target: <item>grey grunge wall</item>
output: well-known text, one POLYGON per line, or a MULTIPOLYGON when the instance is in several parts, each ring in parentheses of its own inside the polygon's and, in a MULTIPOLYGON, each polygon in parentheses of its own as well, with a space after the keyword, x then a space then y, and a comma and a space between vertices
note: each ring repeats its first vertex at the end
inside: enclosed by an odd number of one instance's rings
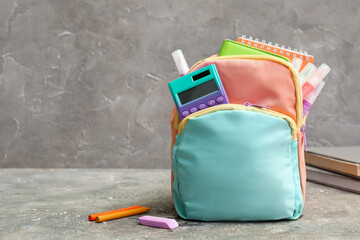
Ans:
POLYGON ((103 167, 170 168, 170 129, 169 120, 173 103, 166 83, 179 76, 170 53, 181 47, 190 65, 203 58, 218 52, 224 38, 234 39, 245 34, 305 50, 313 54, 317 65, 325 62, 333 68, 326 80, 326 86, 311 110, 307 123, 308 146, 360 145, 359 77, 360 33, 357 26, 360 21, 360 3, 356 1, 284 1, 175 1, 61 0, 15 0, 13 1, 0 1, 0 167, 103 167))

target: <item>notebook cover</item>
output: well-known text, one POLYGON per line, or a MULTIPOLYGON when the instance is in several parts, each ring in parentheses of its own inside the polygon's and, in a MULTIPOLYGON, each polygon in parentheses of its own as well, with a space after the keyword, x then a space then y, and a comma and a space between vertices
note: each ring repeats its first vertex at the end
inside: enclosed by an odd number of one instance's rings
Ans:
POLYGON ((320 184, 348 191, 360 194, 360 180, 358 179, 349 177, 334 173, 309 166, 306 166, 307 173, 307 177, 308 181, 314 182, 320 184))
POLYGON ((238 42, 227 39, 225 40, 224 40, 220 50, 218 56, 239 55, 259 55, 274 56, 282 59, 288 62, 291 62, 288 58, 275 54, 262 50, 243 44, 238 42))
POLYGON ((306 164, 328 170, 347 175, 354 177, 360 178, 360 164, 359 160, 360 154, 360 147, 330 147, 328 148, 309 148, 305 154, 305 158, 306 164))
POLYGON ((265 50, 268 52, 274 53, 283 56, 287 58, 291 61, 295 58, 299 58, 303 60, 303 62, 300 68, 299 72, 309 63, 313 63, 314 61, 314 57, 306 52, 302 51, 297 51, 297 49, 292 49, 289 47, 286 48, 284 45, 280 46, 277 44, 272 44, 272 42, 268 42, 267 44, 265 40, 259 41, 258 37, 253 40, 252 36, 248 38, 244 34, 243 36, 238 38, 237 42, 256 48, 256 49, 265 50))
POLYGON ((308 152, 310 152, 318 154, 325 156, 342 160, 354 163, 360 164, 360 146, 344 146, 342 147, 310 147, 308 148, 308 152))

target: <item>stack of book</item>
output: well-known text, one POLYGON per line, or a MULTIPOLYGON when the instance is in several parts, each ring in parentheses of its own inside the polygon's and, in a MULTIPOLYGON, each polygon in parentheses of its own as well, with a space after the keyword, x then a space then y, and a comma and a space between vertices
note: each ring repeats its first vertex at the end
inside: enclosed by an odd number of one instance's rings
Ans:
POLYGON ((350 147, 318 147, 308 148, 308 150, 305 154, 306 167, 307 171, 307 177, 308 181, 317 183, 348 191, 360 194, 360 146, 352 146, 350 147))

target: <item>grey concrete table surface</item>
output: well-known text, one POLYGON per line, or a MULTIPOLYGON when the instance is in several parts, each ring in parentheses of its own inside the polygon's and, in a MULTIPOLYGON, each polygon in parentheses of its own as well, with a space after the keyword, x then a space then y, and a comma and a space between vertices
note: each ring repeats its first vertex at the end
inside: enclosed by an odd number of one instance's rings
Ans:
POLYGON ((162 169, 149 170, 139 169, 0 169, 0 239, 7 239, 178 239, 290 239, 360 239, 360 196, 350 193, 308 182, 306 202, 303 216, 295 221, 251 222, 202 222, 181 220, 176 213, 172 205, 170 186, 170 170, 162 169), (139 215, 102 223, 88 222, 88 214, 126 207, 133 205, 140 205, 150 207, 149 215, 174 218, 178 221, 179 227, 173 230, 153 228, 140 225, 138 219, 139 215))

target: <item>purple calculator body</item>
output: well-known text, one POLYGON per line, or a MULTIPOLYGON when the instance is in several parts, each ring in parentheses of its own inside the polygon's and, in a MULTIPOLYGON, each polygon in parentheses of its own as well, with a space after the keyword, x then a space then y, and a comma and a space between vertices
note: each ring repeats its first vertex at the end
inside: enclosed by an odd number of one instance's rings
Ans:
POLYGON ((188 74, 173 81, 168 84, 173 98, 179 114, 181 120, 187 116, 198 111, 211 107, 222 104, 228 104, 229 102, 216 68, 215 63, 188 74))

